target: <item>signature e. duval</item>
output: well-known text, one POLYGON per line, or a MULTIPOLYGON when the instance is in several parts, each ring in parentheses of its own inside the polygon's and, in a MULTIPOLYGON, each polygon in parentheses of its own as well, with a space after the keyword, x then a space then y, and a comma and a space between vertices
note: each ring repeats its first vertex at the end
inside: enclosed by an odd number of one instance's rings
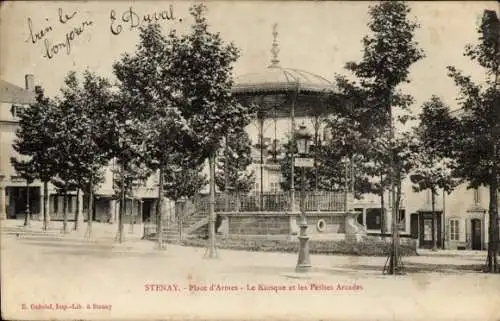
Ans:
MULTIPOLYGON (((27 24, 29 36, 24 42, 29 42, 34 46, 42 45, 43 57, 50 60, 65 52, 68 56, 71 52, 73 43, 95 25, 94 21, 87 18, 81 17, 79 9, 66 11, 59 7, 57 14, 57 19, 53 19, 45 18, 43 24, 35 23, 31 16, 27 18, 27 24), (60 36, 54 36, 56 29, 63 28, 64 35, 61 40, 60 36)), ((132 6, 118 14, 115 9, 111 9, 109 17, 109 29, 112 35, 118 35, 123 32, 127 26, 129 30, 134 30, 146 24, 170 21, 177 21, 182 22, 182 18, 177 19, 174 15, 174 9, 171 4, 166 10, 160 10, 148 13, 138 13, 132 6)))

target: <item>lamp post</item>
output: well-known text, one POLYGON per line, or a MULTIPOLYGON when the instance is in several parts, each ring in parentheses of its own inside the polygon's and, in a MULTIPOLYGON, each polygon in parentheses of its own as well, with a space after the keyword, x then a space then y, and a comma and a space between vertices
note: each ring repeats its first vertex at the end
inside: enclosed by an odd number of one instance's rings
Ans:
POLYGON ((31 225, 30 218, 31 220, 30 201, 30 183, 28 178, 27 177, 26 184, 26 200, 25 219, 24 226, 28 227, 31 225))
MULTIPOLYGON (((311 268, 309 253, 309 247, 308 245, 309 237, 306 233, 307 227, 307 222, 305 212, 305 168, 310 167, 312 158, 296 158, 295 161, 299 161, 300 168, 302 166, 301 189, 300 208, 301 216, 299 237, 299 254, 296 268, 296 272, 309 272, 311 268)), ((308 144, 311 137, 307 132, 305 126, 301 125, 296 133, 296 141, 298 153, 303 157, 307 155, 308 151, 308 144)))
POLYGON ((3 220, 7 218, 6 207, 6 193, 3 181, 4 181, 5 177, 6 176, 2 173, 0 173, 0 220, 3 220))

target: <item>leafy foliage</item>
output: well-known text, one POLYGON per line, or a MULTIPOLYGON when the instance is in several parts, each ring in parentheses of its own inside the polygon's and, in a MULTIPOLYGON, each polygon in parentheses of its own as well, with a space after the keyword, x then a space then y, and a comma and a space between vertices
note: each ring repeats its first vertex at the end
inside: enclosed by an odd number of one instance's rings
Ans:
POLYGON ((13 145, 14 150, 22 156, 20 157, 13 157, 11 161, 17 173, 30 182, 39 179, 44 182, 48 182, 56 173, 58 165, 55 158, 56 154, 56 146, 54 140, 56 122, 54 117, 55 109, 54 104, 45 96, 42 87, 36 86, 36 103, 29 106, 18 111, 19 122, 19 126, 16 132, 16 138, 13 145))
POLYGON ((347 107, 341 114, 352 127, 346 129, 345 139, 354 143, 344 145, 344 154, 354 153, 363 155, 363 159, 366 163, 366 174, 385 178, 380 181, 381 190, 386 190, 384 186, 392 172, 397 190, 401 190, 401 181, 411 168, 410 152, 407 148, 412 140, 408 132, 396 135, 393 130, 393 118, 403 124, 413 117, 408 109, 413 100, 410 96, 401 92, 397 87, 402 83, 410 83, 409 74, 411 65, 423 58, 424 54, 414 39, 414 32, 420 26, 416 23, 410 20, 410 9, 406 3, 398 1, 378 3, 370 7, 369 14, 371 19, 368 25, 371 34, 363 38, 363 57, 359 63, 349 62, 346 66, 357 78, 360 84, 347 81, 344 77, 337 77, 341 91, 341 101, 345 101, 347 107), (393 112, 393 107, 398 107, 398 112, 393 112))
POLYGON ((167 198, 174 201, 184 198, 189 198, 195 196, 202 188, 206 186, 208 182, 206 176, 202 172, 203 166, 198 166, 194 168, 182 163, 177 164, 171 164, 165 172, 164 190, 167 198))
POLYGON ((191 32, 185 35, 177 36, 174 30, 169 36, 170 45, 168 52, 170 91, 171 104, 179 109, 182 121, 191 131, 192 144, 183 144, 190 148, 190 152, 199 151, 202 160, 218 149, 223 138, 232 128, 243 128, 249 121, 249 114, 247 109, 238 103, 231 95, 232 81, 232 65, 240 55, 234 44, 225 44, 218 33, 211 33, 208 29, 208 24, 204 14, 206 7, 202 4, 192 6, 190 12, 194 19, 191 32))
POLYGON ((454 118, 450 116, 449 109, 438 97, 433 96, 430 101, 424 103, 420 117, 420 123, 415 132, 417 145, 413 146, 414 150, 413 156, 415 164, 415 168, 410 176, 411 180, 414 184, 414 190, 418 192, 429 189, 435 195, 438 188, 444 189, 449 194, 459 182, 457 179, 452 176, 452 170, 455 166, 454 159, 450 158, 450 147, 453 142, 456 125, 454 118))
POLYGON ((247 133, 242 130, 229 132, 224 141, 223 146, 219 149, 216 161, 217 167, 215 181, 217 186, 220 191, 226 191, 226 174, 230 189, 236 192, 245 193, 250 191, 255 181, 254 171, 249 171, 248 166, 252 163, 251 148, 251 142, 247 133))
MULTIPOLYGON (((201 4, 190 7, 190 12, 194 20, 191 31, 186 34, 178 35, 174 29, 165 37, 158 24, 149 24, 141 29, 139 41, 134 55, 124 54, 119 61, 114 64, 114 72, 119 81, 120 103, 124 108, 124 116, 117 116, 118 134, 112 135, 118 160, 126 174, 128 164, 133 161, 140 162, 134 165, 139 168, 143 161, 151 170, 158 170, 160 179, 159 200, 157 215, 161 218, 161 203, 165 193, 174 199, 189 195, 198 190, 203 179, 198 170, 208 156, 213 155, 219 147, 222 139, 231 128, 242 128, 248 121, 248 112, 231 97, 232 81, 231 77, 232 65, 238 57, 238 51, 233 44, 225 45, 219 34, 209 32, 207 22, 204 16, 205 6, 201 4), (134 131, 137 135, 125 135, 134 131), (128 137, 125 142, 122 137, 128 137), (163 178, 169 179, 164 183, 163 178)), ((163 246, 161 236, 158 240, 161 249, 163 246)), ((161 231, 161 219, 156 227, 161 231)))
POLYGON ((91 185, 99 184, 103 179, 102 167, 108 164, 109 155, 103 144, 103 139, 105 135, 107 117, 105 113, 110 103, 111 96, 109 81, 87 70, 83 74, 81 84, 75 72, 69 72, 65 80, 65 85, 61 89, 62 97, 57 99, 57 113, 55 119, 58 125, 54 141, 57 145, 59 167, 57 176, 53 181, 58 187, 67 189, 78 188, 88 190, 91 185))

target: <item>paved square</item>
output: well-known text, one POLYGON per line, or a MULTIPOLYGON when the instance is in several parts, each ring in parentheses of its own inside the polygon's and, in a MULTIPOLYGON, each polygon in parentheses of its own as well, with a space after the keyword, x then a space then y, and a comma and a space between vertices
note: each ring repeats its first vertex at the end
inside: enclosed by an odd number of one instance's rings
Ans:
POLYGON ((238 318, 253 319, 274 319, 386 320, 500 320, 500 276, 478 272, 485 259, 486 252, 457 252, 443 251, 432 253, 423 251, 420 256, 403 258, 408 274, 403 276, 387 276, 382 274, 385 257, 371 257, 311 255, 313 270, 307 277, 293 273, 298 255, 289 253, 266 253, 220 250, 218 259, 204 259, 204 249, 167 245, 167 250, 159 253, 152 242, 140 240, 142 226, 135 226, 132 234, 129 225, 125 226, 126 242, 120 245, 114 242, 116 225, 94 223, 92 240, 84 239, 85 228, 62 235, 59 222, 53 222, 50 231, 42 232, 40 222, 34 222, 29 230, 22 227, 22 221, 3 221, 1 238, 2 310, 4 319, 176 319, 196 318, 231 319, 238 318))

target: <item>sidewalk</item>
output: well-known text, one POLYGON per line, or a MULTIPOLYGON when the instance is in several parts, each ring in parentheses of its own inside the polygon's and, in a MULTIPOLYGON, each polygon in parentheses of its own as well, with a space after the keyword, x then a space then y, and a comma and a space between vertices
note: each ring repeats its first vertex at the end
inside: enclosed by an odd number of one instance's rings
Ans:
POLYGON ((468 250, 459 250, 439 249, 436 251, 434 251, 430 249, 418 249, 417 251, 418 255, 423 256, 433 256, 437 257, 442 256, 448 256, 452 257, 455 256, 464 257, 481 256, 485 256, 487 255, 487 251, 468 250))
MULTIPOLYGON (((21 235, 35 233, 40 233, 55 236, 59 236, 67 238, 81 237, 85 237, 88 226, 87 222, 85 222, 80 226, 78 230, 74 230, 75 221, 68 221, 67 229, 67 233, 63 235, 63 221, 50 221, 48 230, 43 230, 43 221, 31 220, 29 228, 24 226, 24 220, 16 220, 10 219, 0 221, 1 230, 5 233, 18 233, 21 235)), ((117 223, 110 224, 108 223, 92 222, 92 239, 104 240, 114 238, 116 235, 118 227, 117 223)), ((129 224, 124 224, 123 232, 124 231, 125 240, 135 240, 142 237, 144 225, 142 224, 134 224, 133 226, 129 224)))
POLYGON ((387 258, 325 255, 311 255, 312 273, 299 276, 294 272, 298 253, 284 253, 219 250, 217 259, 205 259, 206 249, 186 247, 167 244, 164 251, 157 250, 154 242, 141 240, 139 227, 132 235, 128 233, 129 226, 125 226, 126 242, 118 245, 114 240, 117 225, 97 223, 93 225, 94 232, 91 240, 83 238, 85 229, 64 235, 60 231, 61 223, 56 221, 48 232, 41 231, 41 222, 36 222, 28 229, 23 228, 20 221, 2 222, 1 237, 2 306, 6 319, 115 319, 232 319, 277 319, 296 320, 319 319, 398 320, 402 319, 433 320, 438 317, 453 320, 482 320, 486 310, 493 316, 500 315, 500 277, 463 269, 473 264, 482 264, 482 258, 419 256, 402 259, 409 274, 398 276, 383 275, 382 270, 387 258), (64 310, 31 308, 32 304, 68 304, 78 304, 85 308, 64 310), (110 307, 108 309, 92 309, 93 305, 110 307))
MULTIPOLYGON (((102 255, 92 247, 92 243, 104 246, 109 250, 124 255, 148 255, 152 257, 160 257, 164 254, 186 256, 197 255, 201 258, 206 248, 188 247, 170 244, 165 244, 166 252, 158 251, 156 242, 142 239, 142 225, 138 224, 132 228, 128 223, 124 227, 124 242, 120 244, 116 239, 118 224, 92 223, 92 238, 86 238, 87 224, 82 225, 78 231, 73 230, 73 222, 68 223, 68 234, 62 234, 62 222, 52 222, 48 231, 42 231, 42 222, 32 221, 31 227, 25 228, 22 220, 9 220, 1 222, 2 228, 2 236, 16 238, 24 243, 34 246, 43 245, 48 242, 54 243, 68 244, 67 248, 72 249, 71 253, 76 254, 71 245, 76 245, 82 250, 81 254, 96 255, 102 255)), ((403 257, 402 261, 408 273, 476 273, 480 271, 486 257, 486 251, 454 251, 442 250, 435 252, 423 249, 418 251, 419 256, 403 257)), ((311 255, 314 259, 314 269, 323 271, 333 268, 337 271, 353 273, 363 271, 370 274, 381 274, 388 257, 377 257, 338 255, 311 255)), ((218 249, 221 258, 231 257, 230 262, 225 262, 226 266, 232 265, 233 261, 243 265, 243 261, 251 264, 253 259, 257 257, 262 258, 264 262, 271 262, 277 258, 287 257, 292 262, 296 260, 296 253, 265 252, 259 252, 218 249), (249 262, 246 258, 252 258, 249 262)), ((287 262, 287 266, 295 266, 287 262)), ((64 250, 59 252, 64 255, 64 250)), ((18 242, 14 245, 19 246, 18 242)))

